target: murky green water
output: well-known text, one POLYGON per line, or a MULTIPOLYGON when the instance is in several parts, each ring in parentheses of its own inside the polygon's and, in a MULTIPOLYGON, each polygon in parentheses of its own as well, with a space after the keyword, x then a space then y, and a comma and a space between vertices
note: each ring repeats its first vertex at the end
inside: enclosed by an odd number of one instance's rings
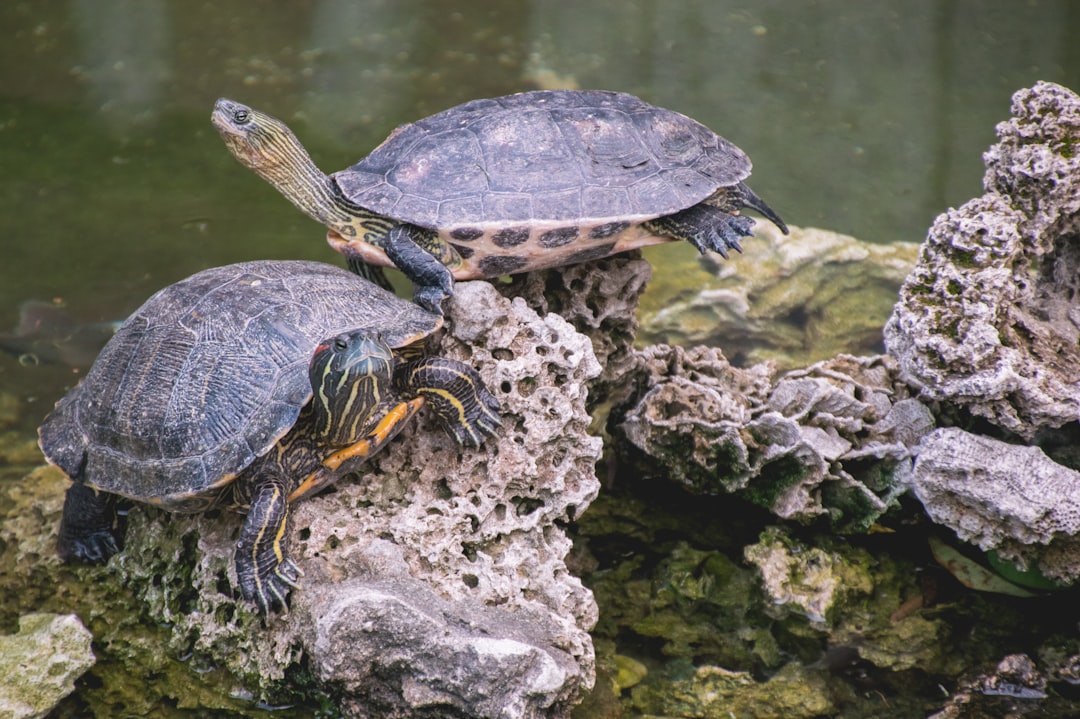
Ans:
MULTIPOLYGON (((1041 78, 1080 88, 1080 5, 1072 2, 927 0, 893 4, 841 0, 742 2, 707 0, 628 0, 447 3, 417 0, 309 0, 272 3, 196 3, 162 0, 72 0, 68 2, 3 2, 0 12, 0 329, 15 325, 21 301, 55 300, 86 322, 120 318, 160 287, 206 266, 253 258, 308 258, 335 261, 319 228, 228 155, 208 121, 212 102, 225 94, 288 119, 323 169, 338 169, 359 158, 395 126, 468 99, 543 86, 599 87, 627 91, 695 117, 743 147, 754 159, 753 187, 792 224, 825 227, 872 241, 920 240, 935 214, 980 192, 982 151, 993 141, 993 124, 1007 117, 1010 93, 1041 78)), ((19 409, 2 421, 27 435, 76 374, 65 365, 33 366, 0 354, 0 393, 16 397, 19 409)), ((694 250, 673 245, 651 251, 659 282, 668 282, 663 265, 694 250)), ((0 466, 0 480, 20 477, 24 466, 0 466)))

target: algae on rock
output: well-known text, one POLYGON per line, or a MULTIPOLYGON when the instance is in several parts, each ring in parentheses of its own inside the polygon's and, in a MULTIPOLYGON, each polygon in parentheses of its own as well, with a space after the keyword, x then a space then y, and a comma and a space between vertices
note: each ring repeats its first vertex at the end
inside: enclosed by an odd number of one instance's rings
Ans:
POLYGON ((722 261, 709 254, 697 260, 704 268, 700 287, 687 286, 685 272, 669 273, 677 282, 654 284, 642 299, 642 327, 638 337, 639 344, 703 345, 719 347, 740 367, 771 360, 785 368, 801 367, 840 354, 873 354, 882 352, 881 328, 894 305, 897 290, 915 262, 917 243, 873 243, 821 229, 791 227, 791 235, 784 236, 775 227, 756 224, 753 237, 744 244, 743 253, 722 261))

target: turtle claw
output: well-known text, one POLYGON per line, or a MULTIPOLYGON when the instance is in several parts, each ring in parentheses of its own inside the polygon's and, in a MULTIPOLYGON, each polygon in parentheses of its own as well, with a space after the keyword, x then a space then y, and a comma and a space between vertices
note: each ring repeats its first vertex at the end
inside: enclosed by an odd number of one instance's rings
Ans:
POLYGON ((301 588, 298 580, 303 574, 302 570, 290 559, 285 559, 264 577, 257 580, 252 576, 248 582, 244 577, 240 577, 241 592, 245 600, 254 601, 261 613, 267 614, 274 610, 288 611, 288 597, 291 590, 301 588))
POLYGON ((65 539, 61 538, 58 542, 57 550, 59 557, 65 561, 74 560, 90 564, 104 564, 115 554, 119 552, 120 548, 116 538, 109 530, 101 530, 83 534, 78 537, 65 539))

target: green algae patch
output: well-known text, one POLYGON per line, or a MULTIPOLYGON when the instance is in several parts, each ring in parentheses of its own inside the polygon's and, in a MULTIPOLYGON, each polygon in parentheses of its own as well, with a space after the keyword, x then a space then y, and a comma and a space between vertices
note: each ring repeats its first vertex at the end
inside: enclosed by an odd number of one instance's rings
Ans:
POLYGON ((632 689, 631 706, 645 715, 674 716, 698 719, 737 719, 742 717, 757 719, 807 719, 829 715, 835 710, 825 678, 819 673, 809 671, 794 663, 788 663, 766 681, 758 682, 747 672, 729 670, 716 666, 689 667, 674 665, 662 676, 632 689))

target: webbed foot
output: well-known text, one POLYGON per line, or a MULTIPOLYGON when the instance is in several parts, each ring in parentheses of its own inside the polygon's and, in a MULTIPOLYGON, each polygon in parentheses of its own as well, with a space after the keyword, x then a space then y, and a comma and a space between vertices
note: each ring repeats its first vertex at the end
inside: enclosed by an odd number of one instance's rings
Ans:
POLYGON ((445 431, 463 446, 478 447, 490 436, 494 435, 501 423, 499 403, 486 387, 478 373, 471 367, 463 363, 441 357, 427 357, 403 365, 395 371, 395 386, 404 394, 412 396, 422 396, 434 411, 445 431))
POLYGON ((730 249, 742 253, 739 239, 752 235, 751 229, 754 223, 752 218, 739 214, 733 214, 726 210, 704 203, 700 203, 685 210, 652 220, 647 223, 652 231, 667 236, 688 241, 702 253, 712 250, 727 259, 730 249))
POLYGON ((287 598, 291 590, 300 588, 299 579, 304 573, 291 559, 286 558, 280 564, 268 559, 266 568, 260 566, 254 571, 241 571, 241 564, 237 555, 237 569, 241 592, 244 599, 255 602, 260 612, 265 614, 273 610, 288 610, 287 598))
POLYGON ((125 525, 125 517, 118 510, 119 497, 95 489, 76 481, 67 490, 56 549, 59 557, 65 562, 76 561, 94 564, 102 564, 122 549, 125 525))
POLYGON ((287 600, 290 590, 299 587, 298 580, 302 573, 299 567, 287 556, 288 524, 288 482, 274 475, 257 479, 251 495, 248 514, 241 532, 234 558, 239 585, 244 598, 255 602, 261 612, 266 613, 274 609, 287 609, 287 600))

